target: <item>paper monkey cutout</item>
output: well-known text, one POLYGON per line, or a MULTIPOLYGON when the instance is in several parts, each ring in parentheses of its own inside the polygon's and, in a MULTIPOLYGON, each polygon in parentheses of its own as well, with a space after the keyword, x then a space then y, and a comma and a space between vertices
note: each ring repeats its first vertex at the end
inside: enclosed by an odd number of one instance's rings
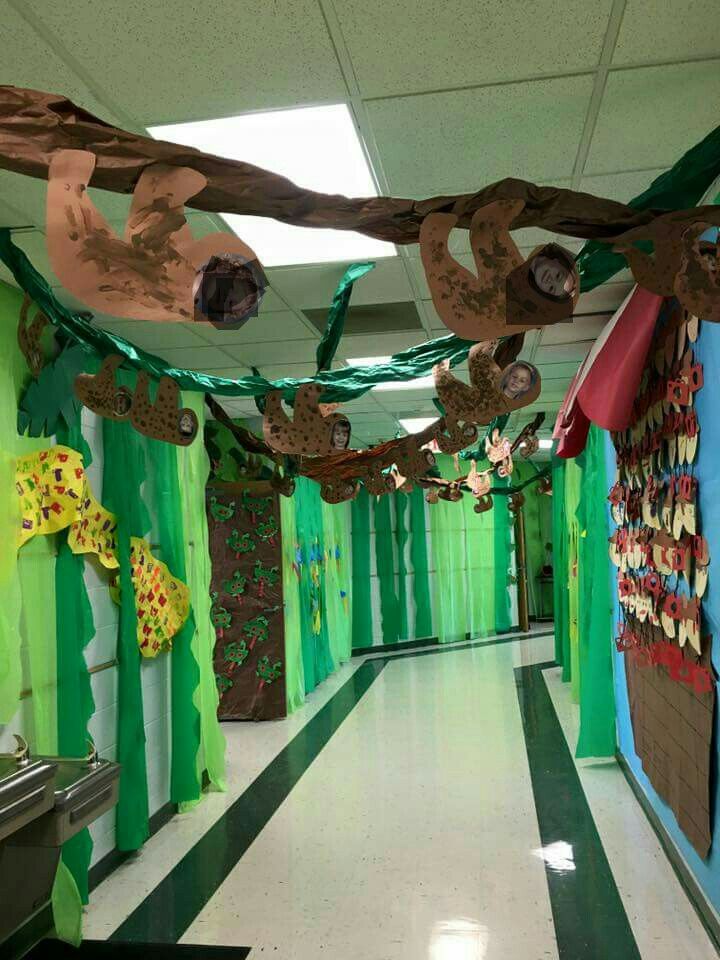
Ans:
POLYGON ((37 379, 44 365, 44 359, 41 347, 41 338, 44 330, 49 321, 41 311, 37 311, 32 321, 28 324, 28 315, 32 300, 26 293, 20 311, 18 330, 18 344, 27 362, 32 376, 37 379))
POLYGON ((336 481, 328 480, 321 483, 320 492, 320 496, 326 503, 335 504, 353 500, 357 495, 361 485, 356 481, 340 479, 336 481))
POLYGON ((254 252, 235 235, 218 232, 195 241, 184 216, 184 203, 207 186, 207 178, 193 169, 156 163, 144 169, 137 182, 123 238, 118 237, 90 199, 87 191, 97 160, 91 152, 79 150, 60 150, 51 156, 48 172, 47 209, 47 245, 52 267, 66 289, 94 309, 117 316, 150 321, 207 321, 217 327, 234 329, 256 313, 267 282, 254 252))
POLYGON ((501 437, 499 429, 493 429, 491 437, 486 437, 485 442, 486 455, 491 464, 495 465, 499 477, 503 478, 510 475, 513 471, 512 451, 510 440, 505 437, 501 437))
POLYGON ((540 374, 535 367, 522 361, 515 361, 502 371, 497 366, 492 356, 493 342, 484 342, 472 346, 468 356, 470 385, 463 383, 450 372, 448 360, 438 364, 433 370, 438 396, 445 409, 445 434, 439 434, 437 440, 439 448, 446 453, 453 453, 466 447, 478 438, 474 424, 488 424, 497 416, 522 408, 535 401, 540 394, 541 384, 540 374))
POLYGON ((517 334, 529 329, 570 319, 579 295, 579 278, 572 254, 553 243, 537 248, 525 262, 510 234, 510 226, 523 210, 526 203, 521 200, 501 200, 490 203, 476 211, 471 221, 469 235, 477 276, 460 264, 449 252, 449 234, 460 218, 454 214, 432 213, 426 217, 420 228, 420 251, 426 277, 435 309, 445 325, 455 334, 465 339, 481 341, 517 334))
POLYGON ((613 249, 625 256, 634 278, 639 285, 652 292, 665 297, 676 296, 680 303, 691 315, 720 323, 720 265, 717 260, 719 252, 717 241, 713 244, 700 241, 702 234, 713 226, 720 224, 720 214, 715 225, 708 220, 694 222, 692 211, 674 211, 655 219, 650 225, 629 231, 615 241, 613 249), (654 249, 653 256, 633 246, 635 241, 652 240, 654 249))
POLYGON ((116 354, 105 358, 98 374, 80 374, 75 381, 75 394, 84 405, 100 416, 118 421, 129 420, 138 432, 148 437, 181 446, 188 446, 198 433, 198 419, 191 408, 177 408, 180 391, 177 383, 169 377, 160 377, 154 402, 149 399, 150 376, 144 372, 138 373, 134 392, 124 386, 115 385, 115 375, 124 358, 116 354))
POLYGON ((326 407, 318 402, 325 387, 314 382, 301 384, 297 390, 293 407, 294 414, 291 420, 282 408, 282 391, 272 391, 266 395, 263 425, 263 432, 266 442, 273 450, 298 456, 328 456, 334 452, 345 450, 349 446, 351 430, 350 423, 344 415, 334 412, 324 415, 326 407))

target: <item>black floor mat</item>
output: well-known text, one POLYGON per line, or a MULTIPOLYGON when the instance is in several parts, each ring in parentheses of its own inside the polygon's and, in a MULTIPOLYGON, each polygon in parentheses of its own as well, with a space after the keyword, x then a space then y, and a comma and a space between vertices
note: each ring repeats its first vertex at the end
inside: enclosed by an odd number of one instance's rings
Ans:
POLYGON ((250 954, 250 947, 217 946, 186 944, 167 944, 85 940, 78 949, 57 940, 47 939, 40 942, 25 956, 24 960, 151 960, 221 960, 245 960, 250 954))

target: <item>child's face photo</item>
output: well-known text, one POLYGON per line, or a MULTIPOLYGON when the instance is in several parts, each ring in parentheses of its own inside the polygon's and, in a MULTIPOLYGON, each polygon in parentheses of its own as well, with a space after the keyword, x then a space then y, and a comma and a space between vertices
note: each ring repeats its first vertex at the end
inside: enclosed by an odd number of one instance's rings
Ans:
POLYGON ((503 377, 502 388, 504 395, 510 399, 516 399, 526 394, 531 388, 534 381, 534 377, 533 373, 529 367, 522 363, 515 363, 503 377))
POLYGON ((533 260, 531 268, 535 282, 539 290, 553 297, 569 296, 572 292, 574 281, 573 275, 566 265, 557 259, 539 254, 533 260))

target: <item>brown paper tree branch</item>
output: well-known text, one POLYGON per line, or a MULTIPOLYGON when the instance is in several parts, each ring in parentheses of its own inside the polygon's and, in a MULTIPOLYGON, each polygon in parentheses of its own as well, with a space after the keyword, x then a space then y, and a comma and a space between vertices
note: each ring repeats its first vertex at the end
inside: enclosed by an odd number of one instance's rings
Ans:
MULTIPOLYGON (((662 211, 633 209, 615 201, 556 187, 543 187, 510 177, 469 194, 433 197, 422 201, 390 197, 350 198, 305 190, 283 177, 241 161, 232 160, 125 131, 102 121, 61 95, 0 85, 0 168, 46 180, 52 155, 61 149, 84 149, 93 153, 97 160, 90 186, 130 195, 144 169, 153 164, 163 163, 195 169, 207 179, 207 186, 190 201, 196 210, 268 217, 299 226, 351 230, 398 244, 418 243, 421 223, 430 212, 452 213, 458 217, 457 227, 467 229, 475 210, 495 200, 523 200, 524 206, 511 228, 540 227, 552 232, 587 239, 607 240, 651 223, 662 211)), ((713 208, 697 207, 698 219, 713 208)))

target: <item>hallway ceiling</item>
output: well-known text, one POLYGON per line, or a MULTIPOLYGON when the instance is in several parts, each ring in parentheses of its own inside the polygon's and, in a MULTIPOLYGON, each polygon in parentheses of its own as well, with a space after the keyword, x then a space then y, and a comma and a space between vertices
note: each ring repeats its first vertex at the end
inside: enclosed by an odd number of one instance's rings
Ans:
MULTIPOLYGON (((153 125, 304 105, 347 102, 366 146, 380 192, 415 197, 470 191, 507 175, 570 187, 627 202, 716 125, 720 88, 720 30, 708 28, 717 20, 716 0, 551 0, 448 0, 441 4, 427 0, 243 0, 216 0, 211 6, 180 0, 171 5, 145 0, 55 0, 0 0, 0 18, 5 32, 3 81, 64 94, 108 121, 139 131, 153 125)), ((98 322, 174 364, 232 377, 246 375, 253 364, 267 377, 313 375, 318 311, 326 310, 346 263, 271 268, 270 287, 259 316, 237 332, 179 324, 149 324, 98 317, 98 322)), ((387 314, 404 317, 397 330, 391 320, 386 331, 345 335, 337 359, 388 355, 446 332, 433 308, 415 245, 385 260, 355 286, 352 304, 377 317, 383 303, 396 305, 387 314)), ((547 436, 567 385, 600 329, 631 288, 627 273, 580 298, 575 321, 528 334, 523 356, 537 364, 544 380, 541 399, 516 417, 515 427, 544 409, 547 436)), ((44 183, 0 171, 0 225, 15 227, 15 240, 56 287, 44 247, 44 183)), ((399 418, 434 415, 432 388, 372 392, 344 406, 352 418, 355 442, 374 442, 396 434, 399 418)), ((123 225, 129 198, 92 190, 99 206, 117 229, 123 225)), ((197 236, 226 226, 219 217, 193 212, 188 218, 197 236)), ((534 228, 514 235, 524 253, 550 236, 534 228)), ((223 401, 233 416, 257 414, 252 400, 223 401)), ((454 250, 470 265, 467 233, 457 233, 454 250)), ((582 243, 558 239, 577 252, 582 243)))

